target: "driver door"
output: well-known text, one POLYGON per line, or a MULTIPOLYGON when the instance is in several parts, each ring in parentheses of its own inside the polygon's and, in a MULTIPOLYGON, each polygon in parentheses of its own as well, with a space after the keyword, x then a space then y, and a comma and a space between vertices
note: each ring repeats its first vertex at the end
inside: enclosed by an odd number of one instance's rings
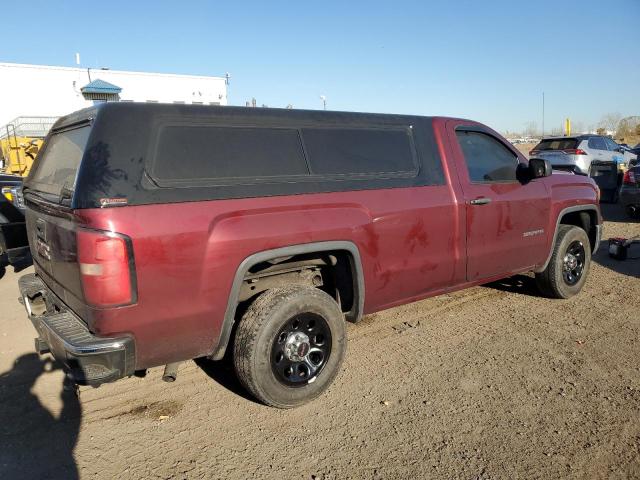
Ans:
POLYGON ((448 134, 454 155, 456 168, 466 204, 467 260, 467 280, 472 281, 493 278, 524 270, 545 261, 548 251, 548 236, 547 228, 550 212, 550 198, 544 179, 536 179, 523 183, 516 178, 516 171, 519 163, 526 163, 526 159, 494 132, 481 125, 453 120, 448 123, 448 134))

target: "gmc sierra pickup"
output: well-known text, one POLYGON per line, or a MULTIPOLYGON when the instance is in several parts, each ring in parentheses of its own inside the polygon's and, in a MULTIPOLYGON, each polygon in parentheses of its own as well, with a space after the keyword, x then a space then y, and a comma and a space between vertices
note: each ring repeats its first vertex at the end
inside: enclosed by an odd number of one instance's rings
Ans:
POLYGON ((165 379, 174 380, 178 362, 199 357, 221 359, 228 351, 241 383, 261 402, 281 408, 294 407, 320 395, 337 376, 346 348, 345 321, 358 322, 363 315, 432 296, 497 280, 522 272, 534 272, 542 295, 564 299, 581 291, 601 235, 598 189, 589 177, 552 171, 547 160, 525 158, 496 132, 478 122, 452 118, 184 105, 108 103, 63 117, 53 127, 24 186, 27 229, 36 272, 20 278, 21 297, 38 334, 35 348, 60 360, 79 384, 97 384, 112 381, 151 367, 165 365, 165 379))

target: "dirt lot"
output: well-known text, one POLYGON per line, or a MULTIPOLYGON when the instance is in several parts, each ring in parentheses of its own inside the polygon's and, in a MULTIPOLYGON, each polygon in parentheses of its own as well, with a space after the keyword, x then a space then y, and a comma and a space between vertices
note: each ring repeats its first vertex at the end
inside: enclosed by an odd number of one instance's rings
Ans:
MULTIPOLYGON (((367 317, 358 325, 348 325, 349 349, 343 372, 324 398, 289 412, 264 407, 245 397, 227 365, 193 361, 183 366, 176 384, 160 382, 161 369, 153 369, 145 379, 132 378, 95 389, 82 387, 79 396, 62 388, 63 374, 56 366, 32 353, 33 330, 16 298, 18 273, 7 271, 0 284, 0 478, 288 478, 448 478, 640 478, 640 314, 640 260, 611 261, 601 247, 582 295, 567 301, 553 301, 537 297, 530 278, 523 275, 500 283, 434 298, 367 317)), ((640 234, 640 223, 626 223, 618 206, 605 207, 605 236, 640 234)))

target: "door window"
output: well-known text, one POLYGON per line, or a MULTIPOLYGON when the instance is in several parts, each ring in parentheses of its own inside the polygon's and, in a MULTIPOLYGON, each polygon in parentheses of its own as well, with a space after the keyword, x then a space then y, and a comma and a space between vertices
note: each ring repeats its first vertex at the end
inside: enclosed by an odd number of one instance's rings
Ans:
POLYGON ((611 139, 610 138, 606 138, 605 140, 607 146, 610 151, 616 151, 620 148, 618 144, 611 139))
POLYGON ((604 150, 608 150, 605 142, 603 138, 601 137, 590 137, 588 143, 588 147, 592 149, 604 150))
POLYGON ((471 131, 457 130, 456 135, 464 155, 471 182, 478 183, 509 182, 516 182, 516 169, 518 162, 517 156, 500 142, 488 134, 471 131))

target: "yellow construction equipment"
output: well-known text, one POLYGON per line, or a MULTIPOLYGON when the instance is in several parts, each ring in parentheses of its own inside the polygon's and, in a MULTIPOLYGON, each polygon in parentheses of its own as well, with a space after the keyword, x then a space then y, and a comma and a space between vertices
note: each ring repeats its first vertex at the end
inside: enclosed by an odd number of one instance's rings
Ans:
POLYGON ((27 176, 42 145, 44 138, 57 118, 55 117, 18 117, 6 125, 0 128, 0 172, 18 175, 23 177, 27 176))
POLYGON ((25 177, 27 176, 39 150, 42 146, 43 140, 38 138, 11 136, 13 137, 0 139, 0 148, 1 152, 0 169, 5 173, 13 174, 25 177))

